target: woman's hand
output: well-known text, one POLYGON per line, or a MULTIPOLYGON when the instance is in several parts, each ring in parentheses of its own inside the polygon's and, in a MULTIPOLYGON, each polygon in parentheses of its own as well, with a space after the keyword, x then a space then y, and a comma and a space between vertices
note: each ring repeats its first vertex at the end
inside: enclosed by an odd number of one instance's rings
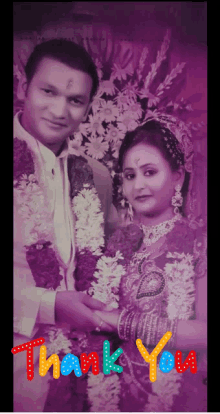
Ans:
POLYGON ((109 326, 113 329, 111 330, 108 329, 108 331, 113 332, 117 332, 118 320, 120 313, 120 311, 118 310, 113 310, 111 311, 95 311, 94 313, 102 319, 105 323, 106 324, 111 325, 109 326))

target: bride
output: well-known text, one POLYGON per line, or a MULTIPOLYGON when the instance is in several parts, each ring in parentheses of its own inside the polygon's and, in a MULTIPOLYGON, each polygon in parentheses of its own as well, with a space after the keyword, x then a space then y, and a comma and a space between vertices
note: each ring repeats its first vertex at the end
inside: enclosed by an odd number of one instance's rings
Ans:
MULTIPOLYGON (((172 411, 207 411, 206 402, 206 354, 207 316, 206 312, 207 292, 206 261, 206 238, 204 230, 199 225, 195 230, 187 218, 186 213, 188 204, 187 200, 192 179, 192 145, 186 136, 174 135, 165 115, 156 120, 152 119, 126 135, 120 149, 118 162, 122 180, 123 195, 128 207, 128 213, 123 225, 110 237, 106 251, 120 250, 124 240, 124 264, 126 271, 121 278, 119 290, 119 309, 110 312, 100 311, 96 312, 102 319, 121 340, 120 347, 124 350, 117 363, 123 366, 123 372, 114 376, 119 378, 120 382, 117 411, 161 412, 172 411), (198 369, 196 374, 192 374, 189 369, 179 374, 174 366, 170 372, 162 372, 157 366, 157 381, 151 382, 149 378, 149 363, 145 362, 137 348, 136 339, 140 338, 150 354, 167 331, 172 332, 172 336, 158 357, 158 365, 163 352, 167 350, 175 357, 176 350, 182 350, 182 362, 184 362, 190 351, 194 350, 196 354, 198 369), (128 246, 129 240, 133 245, 130 254, 128 246)), ((102 399, 104 386, 100 384, 100 392, 92 397, 92 407, 97 409, 98 398, 102 399)))
POLYGON ((96 332, 87 333, 80 341, 81 345, 74 354, 97 352, 101 369, 97 376, 89 372, 78 379, 74 374, 53 381, 49 399, 43 411, 59 411, 59 403, 61 411, 123 412, 207 412, 206 361, 206 342, 207 320, 206 312, 207 292, 206 261, 206 234, 201 225, 196 226, 187 218, 193 177, 193 148, 189 139, 182 129, 167 116, 161 114, 155 119, 149 119, 135 130, 126 134, 120 149, 118 162, 125 204, 128 208, 122 224, 108 240, 104 254, 98 263, 103 275, 98 272, 92 282, 82 280, 82 271, 78 272, 77 290, 86 290, 96 298, 110 305, 117 296, 118 309, 99 311, 95 311, 102 321, 96 332), (177 349, 182 352, 182 364, 193 349, 196 353, 197 372, 192 374, 189 368, 184 372, 177 372, 174 362, 172 370, 163 372, 161 363, 161 356, 165 350, 175 357, 177 349), (149 363, 145 362, 136 345, 136 340, 140 339, 150 354, 167 331, 173 334, 159 354, 157 360, 156 381, 152 382, 149 377, 149 363), (115 363, 123 367, 123 372, 106 375, 102 371, 103 342, 106 338, 110 341, 110 355, 120 346, 124 351, 115 363), (64 401, 69 401, 69 408, 64 409, 64 401), (110 274, 109 267, 112 260, 112 270, 110 274), (114 259, 118 257, 118 268, 114 259), (65 381, 70 378, 69 386, 65 381))

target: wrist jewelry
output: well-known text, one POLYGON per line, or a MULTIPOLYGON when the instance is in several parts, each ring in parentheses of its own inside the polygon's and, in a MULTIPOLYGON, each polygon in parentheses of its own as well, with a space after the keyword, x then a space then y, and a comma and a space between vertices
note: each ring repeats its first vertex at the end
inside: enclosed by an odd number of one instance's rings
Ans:
POLYGON ((118 335, 120 339, 124 339, 124 328, 125 324, 124 321, 126 317, 126 316, 128 313, 127 309, 123 309, 119 316, 118 323, 118 328, 117 326, 118 331, 118 335))
POLYGON ((128 341, 130 339, 131 331, 131 325, 134 315, 135 315, 134 312, 130 312, 126 320, 125 329, 125 335, 124 339, 128 341))

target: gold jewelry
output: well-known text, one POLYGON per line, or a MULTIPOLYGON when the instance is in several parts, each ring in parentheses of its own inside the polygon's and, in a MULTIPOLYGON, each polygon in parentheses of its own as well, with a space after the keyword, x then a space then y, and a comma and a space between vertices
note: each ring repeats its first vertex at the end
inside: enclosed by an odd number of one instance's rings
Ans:
POLYGON ((157 241, 162 237, 171 231, 174 227, 176 221, 181 219, 181 214, 178 213, 171 219, 154 226, 146 226, 142 224, 141 223, 140 227, 143 231, 144 235, 144 241, 145 245, 149 246, 157 241))
POLYGON ((174 206, 174 211, 175 215, 178 215, 179 213, 179 207, 181 207, 183 203, 183 198, 181 194, 181 186, 178 184, 175 188, 176 194, 175 192, 175 196, 172 197, 172 206, 174 206))
POLYGON ((128 212, 128 216, 131 222, 133 221, 133 217, 134 213, 133 215, 133 209, 131 204, 129 202, 128 212))

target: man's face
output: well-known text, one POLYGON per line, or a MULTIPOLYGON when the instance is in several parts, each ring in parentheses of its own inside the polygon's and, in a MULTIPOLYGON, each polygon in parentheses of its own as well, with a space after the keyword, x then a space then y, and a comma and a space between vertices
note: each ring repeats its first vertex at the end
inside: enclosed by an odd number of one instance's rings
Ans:
POLYGON ((71 68, 65 64, 48 57, 42 59, 26 91, 24 106, 24 111, 22 117, 22 125, 29 133, 50 149, 58 148, 67 137, 75 131, 80 123, 86 119, 90 106, 90 95, 92 87, 92 78, 87 74, 79 70, 71 68))

